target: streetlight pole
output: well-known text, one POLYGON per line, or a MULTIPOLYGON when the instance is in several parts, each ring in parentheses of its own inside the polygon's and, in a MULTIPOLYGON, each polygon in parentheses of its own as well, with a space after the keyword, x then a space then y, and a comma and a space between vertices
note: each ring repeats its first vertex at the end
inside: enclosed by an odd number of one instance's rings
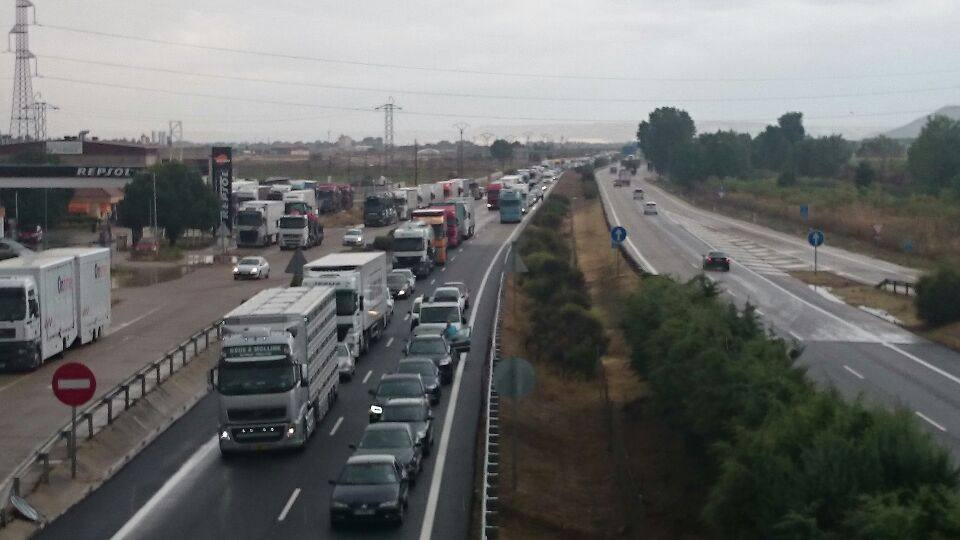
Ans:
POLYGON ((419 149, 418 142, 415 138, 414 147, 414 186, 417 187, 419 182, 419 172, 418 153, 419 149))
POLYGON ((153 190, 152 206, 153 222, 153 240, 157 249, 159 249, 158 232, 157 203, 156 180, 156 173, 151 173, 152 184, 153 190))
POLYGON ((459 130, 458 162, 458 178, 463 178, 463 136, 464 130, 468 128, 469 124, 462 122, 458 122, 452 126, 459 130))

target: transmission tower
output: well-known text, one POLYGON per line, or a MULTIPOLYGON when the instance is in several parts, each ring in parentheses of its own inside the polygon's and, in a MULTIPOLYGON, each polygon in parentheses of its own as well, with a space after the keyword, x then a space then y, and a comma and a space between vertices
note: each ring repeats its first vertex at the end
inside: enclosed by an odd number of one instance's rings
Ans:
POLYGON ((28 9, 33 8, 33 18, 35 24, 35 8, 29 0, 16 0, 16 22, 8 36, 8 52, 10 48, 10 35, 15 38, 15 64, 10 123, 10 134, 11 140, 27 140, 36 135, 38 130, 37 119, 37 110, 34 104, 34 98, 32 87, 30 61, 36 57, 29 51, 28 28, 31 23, 28 20, 28 9))
POLYGON ((35 130, 33 134, 34 139, 40 141, 45 141, 47 138, 47 124, 46 122, 48 110, 59 110, 59 107, 42 100, 41 94, 38 92, 35 96, 34 102, 31 106, 34 110, 35 126, 35 130))
POLYGON ((176 160, 183 162, 183 130, 182 121, 176 120, 172 120, 168 122, 168 145, 172 145, 171 154, 171 159, 174 159, 175 152, 177 155, 176 160))
POLYGON ((395 105, 392 97, 388 97, 388 102, 380 106, 376 107, 376 110, 383 110, 385 115, 384 128, 384 139, 383 143, 385 160, 387 165, 390 165, 392 151, 394 144, 394 121, 393 116, 395 110, 402 110, 401 107, 395 105))
POLYGON ((494 134, 488 132, 484 132, 478 136, 482 141, 483 142, 483 146, 489 146, 490 141, 495 138, 494 134))
POLYGON ((453 124, 453 127, 459 130, 459 137, 458 152, 457 156, 458 178, 463 178, 463 156, 464 152, 463 143, 463 133, 470 125, 461 121, 453 124))
POLYGON ((522 134, 525 136, 526 141, 526 145, 530 146, 529 145, 531 141, 531 139, 534 134, 535 133, 531 131, 527 131, 522 134))

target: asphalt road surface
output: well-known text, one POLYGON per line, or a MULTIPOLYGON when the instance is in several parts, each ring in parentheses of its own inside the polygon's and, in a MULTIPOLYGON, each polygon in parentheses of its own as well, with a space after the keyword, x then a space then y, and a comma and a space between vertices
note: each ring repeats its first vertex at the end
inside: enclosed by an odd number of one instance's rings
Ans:
POLYGON ((496 213, 476 204, 477 234, 453 253, 445 267, 418 281, 416 294, 428 294, 443 281, 466 281, 472 293, 473 349, 460 361, 453 384, 444 387, 441 401, 434 409, 435 448, 411 493, 410 505, 404 525, 331 530, 329 522, 330 480, 336 477, 368 422, 369 388, 374 388, 382 374, 393 371, 409 332, 409 300, 396 302, 393 320, 384 336, 359 360, 354 380, 341 385, 338 401, 302 453, 260 454, 221 459, 215 438, 217 420, 215 394, 207 395, 107 483, 44 530, 39 537, 53 539, 135 538, 139 539, 202 538, 459 538, 468 537, 474 488, 474 455, 480 415, 482 368, 488 349, 499 279, 509 240, 521 227, 500 224, 496 213))
MULTIPOLYGON (((799 362, 816 381, 836 388, 847 397, 862 395, 868 400, 890 406, 901 406, 913 412, 925 427, 960 460, 960 354, 919 337, 891 323, 819 292, 787 274, 791 270, 812 269, 812 249, 803 238, 795 238, 772 230, 693 207, 653 185, 639 171, 630 187, 613 188, 611 175, 604 169, 597 177, 610 218, 628 230, 627 249, 639 259, 648 271, 687 280, 701 272, 701 257, 715 249, 727 252, 733 262, 729 273, 710 272, 706 275, 718 283, 729 300, 742 307, 748 302, 756 307, 762 320, 787 341, 796 341, 805 347, 799 362), (659 215, 642 215, 642 203, 654 200, 659 207, 659 215), (633 200, 632 193, 639 186, 646 192, 646 200, 633 200)), ((820 267, 870 284, 886 278, 915 279, 917 271, 838 249, 820 249, 820 267)))

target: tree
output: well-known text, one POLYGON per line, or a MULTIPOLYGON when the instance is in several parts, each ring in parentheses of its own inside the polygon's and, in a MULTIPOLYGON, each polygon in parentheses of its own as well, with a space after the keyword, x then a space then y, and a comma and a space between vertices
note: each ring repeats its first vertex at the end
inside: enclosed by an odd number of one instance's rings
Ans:
POLYGON ((501 163, 501 167, 505 166, 506 161, 512 157, 514 148, 509 142, 503 139, 497 139, 490 145, 490 153, 492 157, 496 159, 501 163))
POLYGON ((874 181, 876 175, 872 166, 866 161, 860 161, 855 172, 855 182, 858 187, 863 188, 868 188, 874 181))
POLYGON ((884 159, 883 160, 899 158, 905 154, 905 149, 899 142, 884 135, 880 135, 875 137, 862 140, 856 154, 858 157, 867 158, 884 159))
POLYGON ((908 169, 913 177, 932 193, 948 186, 952 182, 960 186, 960 126, 960 122, 941 115, 937 115, 929 118, 918 137, 911 145, 908 151, 908 169))
POLYGON ((779 117, 778 124, 784 136, 791 144, 795 145, 805 139, 805 129, 802 123, 803 114, 799 112, 788 112, 779 117))
POLYGON ((718 131, 714 133, 705 133, 698 136, 698 143, 702 150, 703 172, 705 176, 716 176, 720 178, 731 177, 741 177, 747 175, 751 169, 751 139, 749 135, 737 133, 733 131, 718 131))
POLYGON ((681 186, 685 189, 691 189, 694 185, 703 181, 706 177, 704 170, 704 154, 701 145, 695 140, 687 143, 676 150, 675 163, 672 169, 672 178, 681 186))
POLYGON ((804 175, 813 176, 831 177, 837 175, 841 167, 848 162, 852 153, 850 145, 842 136, 833 135, 831 136, 805 139, 795 146, 799 172, 804 175))
POLYGON ((152 175, 156 176, 156 196, 157 220, 171 246, 175 245, 177 240, 185 230, 191 228, 212 229, 218 218, 217 200, 211 189, 205 185, 197 171, 177 162, 169 162, 152 167, 148 173, 140 174, 126 187, 124 199, 121 203, 119 209, 121 224, 132 229, 134 244, 141 238, 143 228, 150 225, 154 193, 152 175))
POLYGON ((695 125, 689 114, 685 111, 671 107, 660 107, 650 113, 648 121, 644 121, 639 124, 637 134, 640 147, 646 157, 652 164, 658 174, 670 174, 677 163, 677 155, 683 147, 691 142, 695 134, 695 125))
POLYGON ((753 163, 758 167, 772 171, 778 171, 782 169, 784 165, 788 160, 791 152, 791 144, 779 126, 768 126, 753 141, 753 163))

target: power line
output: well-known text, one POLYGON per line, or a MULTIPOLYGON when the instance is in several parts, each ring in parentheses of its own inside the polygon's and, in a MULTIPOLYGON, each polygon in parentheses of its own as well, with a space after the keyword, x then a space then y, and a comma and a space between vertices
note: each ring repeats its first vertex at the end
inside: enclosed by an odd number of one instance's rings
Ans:
POLYGON ((447 92, 335 85, 287 80, 206 73, 73 58, 54 55, 37 55, 42 58, 91 65, 215 79, 327 89, 431 96, 436 97, 551 102, 620 103, 716 103, 788 101, 855 98, 913 94, 960 90, 960 85, 864 92, 794 96, 691 98, 607 98, 528 96, 447 92))
POLYGON ((640 77, 551 74, 545 73, 527 73, 428 66, 339 59, 327 57, 282 53, 218 46, 202 45, 179 41, 101 31, 90 30, 58 25, 36 25, 39 27, 81 34, 170 46, 283 59, 365 67, 473 75, 566 80, 653 82, 774 82, 844 80, 858 80, 958 73, 960 69, 886 73, 882 74, 865 74, 801 77, 640 77))

